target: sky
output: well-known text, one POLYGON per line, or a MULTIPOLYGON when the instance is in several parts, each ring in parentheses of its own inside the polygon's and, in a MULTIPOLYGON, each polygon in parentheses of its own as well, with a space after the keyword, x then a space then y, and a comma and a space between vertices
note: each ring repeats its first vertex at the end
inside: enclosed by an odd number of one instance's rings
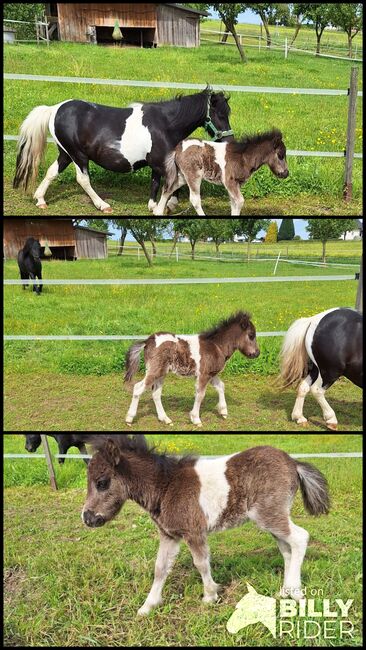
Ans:
MULTIPOLYGON (((303 239, 308 239, 308 234, 305 229, 307 222, 301 219, 294 219, 295 235, 299 235, 303 239)), ((116 237, 112 237, 114 239, 119 237, 119 229, 110 228, 109 231, 115 233, 116 237)), ((134 241, 134 239, 129 232, 125 241, 134 241)), ((281 218, 273 220, 276 221, 279 227, 282 220, 281 218)), ((262 236, 265 234, 262 230, 257 236, 262 236)))
MULTIPOLYGON (((260 25, 261 21, 260 17, 251 10, 249 9, 244 12, 240 13, 238 16, 238 22, 240 23, 244 23, 260 25)), ((216 11, 210 10, 210 16, 215 19, 219 19, 219 15, 216 11)))

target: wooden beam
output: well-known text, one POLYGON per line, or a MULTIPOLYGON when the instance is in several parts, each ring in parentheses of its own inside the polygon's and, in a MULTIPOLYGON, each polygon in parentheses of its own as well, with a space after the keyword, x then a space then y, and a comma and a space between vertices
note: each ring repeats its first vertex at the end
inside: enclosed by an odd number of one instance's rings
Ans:
POLYGON ((52 489, 57 490, 58 488, 55 475, 51 454, 48 441, 47 436, 43 434, 41 434, 42 443, 45 455, 50 478, 50 482, 52 489))

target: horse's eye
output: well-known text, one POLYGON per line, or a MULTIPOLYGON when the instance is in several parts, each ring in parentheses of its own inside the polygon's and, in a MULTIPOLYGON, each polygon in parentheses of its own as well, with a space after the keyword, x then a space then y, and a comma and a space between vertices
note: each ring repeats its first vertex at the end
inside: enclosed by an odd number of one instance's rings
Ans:
POLYGON ((102 479, 97 482, 97 487, 98 491, 104 491, 108 489, 110 483, 109 479, 102 479))

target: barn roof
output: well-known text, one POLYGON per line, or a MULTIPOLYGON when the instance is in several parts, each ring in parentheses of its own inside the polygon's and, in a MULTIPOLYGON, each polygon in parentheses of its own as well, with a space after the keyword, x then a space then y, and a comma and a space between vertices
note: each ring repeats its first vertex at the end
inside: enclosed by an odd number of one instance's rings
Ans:
POLYGON ((114 233, 107 231, 102 231, 94 228, 78 225, 74 226, 75 229, 80 229, 93 232, 107 236, 110 236, 114 234, 114 233))
POLYGON ((191 13, 195 13, 206 17, 210 15, 208 12, 199 10, 189 7, 184 6, 177 3, 160 3, 162 4, 191 13))

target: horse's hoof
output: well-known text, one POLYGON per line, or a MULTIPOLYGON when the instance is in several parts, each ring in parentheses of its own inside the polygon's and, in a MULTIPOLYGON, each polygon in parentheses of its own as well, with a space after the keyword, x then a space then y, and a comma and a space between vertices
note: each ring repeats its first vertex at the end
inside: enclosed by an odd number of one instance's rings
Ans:
POLYGON ((49 206, 45 203, 37 205, 37 207, 41 208, 42 209, 47 209, 48 207, 49 206))
POLYGON ((112 213, 113 211, 113 209, 109 206, 103 209, 102 210, 103 213, 112 213))
POLYGON ((338 430, 338 425, 334 423, 326 423, 327 428, 331 430, 336 431, 338 430))

